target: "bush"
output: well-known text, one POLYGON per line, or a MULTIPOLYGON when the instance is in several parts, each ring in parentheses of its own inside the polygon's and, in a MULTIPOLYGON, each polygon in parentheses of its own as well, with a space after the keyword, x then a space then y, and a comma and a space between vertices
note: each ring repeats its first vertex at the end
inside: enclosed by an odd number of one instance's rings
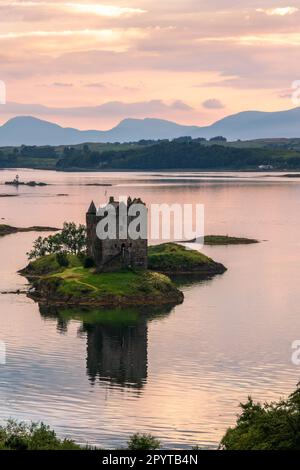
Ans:
POLYGON ((67 267, 69 266, 69 262, 67 253, 65 252, 60 252, 56 254, 56 259, 58 263, 61 267, 67 267))
POLYGON ((59 439, 56 435, 55 431, 51 430, 50 427, 42 423, 35 423, 27 424, 23 422, 19 423, 13 420, 9 420, 6 426, 0 426, 0 449, 11 450, 75 450, 81 448, 74 441, 66 439, 59 439))
POLYGON ((33 248, 27 255, 30 260, 54 253, 64 253, 78 255, 86 250, 86 227, 83 225, 77 225, 72 222, 65 222, 60 233, 57 233, 44 238, 43 237, 39 237, 34 241, 33 248))
POLYGON ((282 400, 278 402, 261 404, 255 402, 249 397, 247 403, 241 404, 242 412, 238 418, 236 426, 228 429, 221 442, 221 448, 228 450, 300 450, 300 389, 298 384, 296 391, 289 396, 287 400, 282 400))
POLYGON ((94 267, 95 265, 95 264, 94 260, 90 257, 86 257, 84 260, 83 264, 84 268, 88 269, 94 267))
POLYGON ((128 449, 131 450, 156 450, 160 448, 160 442, 155 437, 150 434, 143 434, 137 433, 130 437, 130 438, 127 444, 128 444, 128 449))

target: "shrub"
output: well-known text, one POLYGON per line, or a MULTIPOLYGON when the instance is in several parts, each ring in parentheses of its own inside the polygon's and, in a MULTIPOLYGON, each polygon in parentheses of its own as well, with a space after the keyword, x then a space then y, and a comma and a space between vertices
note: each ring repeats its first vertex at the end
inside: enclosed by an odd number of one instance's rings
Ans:
POLYGON ((65 252, 60 252, 56 254, 56 259, 58 263, 61 267, 67 267, 69 266, 69 262, 67 253, 65 252))
POLYGON ((0 427, 0 449, 11 450, 75 450, 81 448, 74 441, 66 439, 59 439, 56 435, 55 431, 51 430, 50 427, 42 423, 35 423, 27 424, 23 422, 17 422, 13 420, 9 420, 6 425, 0 427))
POLYGON ((130 438, 127 444, 128 444, 128 449, 131 450, 156 450, 160 448, 160 442, 155 437, 150 434, 143 434, 137 433, 130 437, 130 438))
POLYGON ((33 259, 54 253, 64 253, 78 255, 86 250, 86 227, 83 225, 77 225, 71 221, 70 223, 64 222, 62 232, 43 238, 44 237, 39 237, 34 241, 33 248, 29 253, 27 253, 29 259, 33 259))
POLYGON ((84 260, 83 264, 84 268, 88 269, 94 267, 95 265, 94 260, 90 257, 86 257, 84 260))
POLYGON ((242 414, 238 417, 236 427, 228 429, 221 442, 221 448, 228 450, 300 450, 300 389, 298 384, 296 391, 289 396, 287 400, 281 400, 277 402, 261 404, 255 402, 249 397, 247 403, 241 404, 242 414))

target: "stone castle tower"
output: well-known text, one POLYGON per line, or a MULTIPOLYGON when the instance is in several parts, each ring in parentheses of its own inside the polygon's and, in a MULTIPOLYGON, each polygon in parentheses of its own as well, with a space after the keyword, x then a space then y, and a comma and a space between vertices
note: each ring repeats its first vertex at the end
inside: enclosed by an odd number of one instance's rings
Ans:
MULTIPOLYGON (((114 200, 111 196, 108 203, 116 208, 116 225, 117 229, 116 238, 112 239, 108 238, 103 240, 98 237, 96 231, 97 225, 104 216, 97 215, 97 210, 93 200, 86 214, 87 238, 87 254, 94 262, 98 271, 117 271, 125 267, 131 267, 134 269, 147 269, 148 244, 148 240, 143 238, 131 239, 128 235, 126 239, 120 238, 119 229, 119 224, 120 204, 125 204, 114 200)), ((128 209, 133 204, 141 204, 146 205, 139 199, 132 200, 128 197, 126 211, 127 217, 127 227, 132 217, 128 215, 128 209)))

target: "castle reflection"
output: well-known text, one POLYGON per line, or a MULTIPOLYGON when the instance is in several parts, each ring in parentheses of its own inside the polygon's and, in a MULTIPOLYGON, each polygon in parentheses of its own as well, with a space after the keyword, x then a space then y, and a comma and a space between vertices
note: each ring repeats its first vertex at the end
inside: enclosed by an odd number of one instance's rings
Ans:
POLYGON ((91 381, 95 381, 97 377, 101 380, 109 381, 111 384, 126 385, 140 388, 147 379, 147 348, 148 330, 147 323, 144 319, 134 326, 122 326, 84 325, 84 329, 87 334, 87 370, 91 381))
POLYGON ((86 362, 87 374, 91 383, 95 385, 96 381, 108 383, 110 387, 119 386, 141 389, 147 380, 148 358, 148 323, 153 320, 168 315, 174 307, 165 307, 146 309, 116 309, 112 310, 94 309, 67 309, 59 307, 51 307, 39 305, 40 313, 43 318, 56 321, 58 332, 63 334, 67 332, 69 322, 73 320, 80 320, 81 324, 78 333, 87 337, 87 349, 86 362))

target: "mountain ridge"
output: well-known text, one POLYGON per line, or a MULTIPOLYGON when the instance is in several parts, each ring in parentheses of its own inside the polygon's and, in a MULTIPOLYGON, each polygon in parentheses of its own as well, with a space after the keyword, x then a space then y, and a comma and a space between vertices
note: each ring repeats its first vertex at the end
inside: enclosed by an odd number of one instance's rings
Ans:
POLYGON ((135 118, 127 118, 121 121, 114 127, 108 130, 81 130, 71 127, 63 127, 55 123, 31 116, 17 116, 10 119, 0 127, 0 146, 41 145, 73 145, 88 142, 130 142, 142 140, 172 139, 185 136, 210 138, 221 134, 229 140, 251 140, 261 138, 295 138, 300 137, 300 107, 276 112, 246 111, 227 116, 208 126, 196 126, 182 125, 169 120, 150 118, 139 119, 135 118))

